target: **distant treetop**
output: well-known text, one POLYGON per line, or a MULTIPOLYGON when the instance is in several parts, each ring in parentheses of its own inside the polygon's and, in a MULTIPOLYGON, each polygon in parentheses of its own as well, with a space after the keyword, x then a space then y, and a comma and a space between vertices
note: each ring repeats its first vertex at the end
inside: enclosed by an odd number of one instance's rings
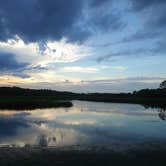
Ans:
POLYGON ((159 87, 162 89, 166 88, 166 80, 162 81, 164 82, 161 82, 159 87))

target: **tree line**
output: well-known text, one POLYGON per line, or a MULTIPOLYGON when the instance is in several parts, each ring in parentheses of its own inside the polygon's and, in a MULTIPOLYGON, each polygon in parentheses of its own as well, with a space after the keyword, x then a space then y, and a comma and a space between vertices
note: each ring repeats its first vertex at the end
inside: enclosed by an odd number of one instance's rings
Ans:
POLYGON ((24 99, 29 98, 29 99, 40 98, 59 100, 77 100, 94 101, 103 102, 132 103, 147 105, 156 106, 160 105, 161 106, 166 107, 166 81, 163 81, 159 86, 159 88, 155 89, 144 89, 136 91, 134 91, 130 93, 83 93, 63 92, 53 90, 45 89, 27 89, 16 87, 0 87, 0 99, 7 97, 24 97, 24 99))

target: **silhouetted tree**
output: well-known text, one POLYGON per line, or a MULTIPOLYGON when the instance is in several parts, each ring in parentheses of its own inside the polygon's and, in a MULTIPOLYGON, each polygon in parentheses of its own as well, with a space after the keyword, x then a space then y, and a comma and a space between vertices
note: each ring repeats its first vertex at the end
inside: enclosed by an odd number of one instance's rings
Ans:
POLYGON ((162 89, 166 88, 166 80, 164 80, 164 81, 160 83, 160 88, 162 89))

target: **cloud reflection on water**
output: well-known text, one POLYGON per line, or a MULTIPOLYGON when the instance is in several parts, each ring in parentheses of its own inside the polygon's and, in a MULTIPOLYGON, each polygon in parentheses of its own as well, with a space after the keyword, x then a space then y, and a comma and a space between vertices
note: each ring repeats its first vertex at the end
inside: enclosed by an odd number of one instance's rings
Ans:
POLYGON ((13 111, 0 111, 0 144, 13 144, 21 146, 28 145, 53 146, 83 145, 98 145, 105 144, 109 145, 114 144, 120 144, 129 142, 134 144, 138 141, 144 141, 149 139, 154 140, 164 140, 166 137, 165 131, 166 123, 161 123, 162 121, 159 119, 157 110, 153 109, 146 109, 143 107, 138 105, 122 104, 118 104, 100 103, 90 102, 74 101, 74 106, 70 108, 46 109, 30 111, 19 112, 13 111), (159 123, 152 123, 157 120, 159 123))

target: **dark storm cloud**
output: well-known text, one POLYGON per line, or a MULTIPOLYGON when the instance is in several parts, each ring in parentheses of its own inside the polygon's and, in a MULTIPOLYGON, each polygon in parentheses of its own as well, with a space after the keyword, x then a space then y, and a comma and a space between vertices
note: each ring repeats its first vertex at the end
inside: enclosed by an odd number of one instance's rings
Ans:
POLYGON ((137 12, 140 12, 144 10, 149 10, 149 12, 148 13, 144 13, 146 19, 146 16, 149 16, 145 25, 146 27, 147 25, 149 29, 152 28, 152 29, 157 28, 162 28, 166 26, 166 19, 165 15, 166 7, 166 1, 164 0, 131 0, 132 4, 132 8, 137 12))
POLYGON ((115 0, 92 0, 91 7, 92 5, 92 10, 93 12, 93 9, 95 14, 91 17, 87 23, 93 30, 93 31, 98 32, 98 31, 100 32, 107 33, 112 31, 112 32, 121 30, 125 28, 126 26, 126 24, 122 18, 122 14, 118 9, 118 5, 116 9, 114 8, 113 7, 113 1, 115 0), (100 10, 101 9, 103 10, 100 10))
MULTIPOLYGON (((96 45, 96 47, 108 47, 112 45, 121 44, 131 42, 136 42, 141 41, 145 42, 145 40, 153 40, 161 38, 164 36, 166 36, 165 27, 166 29, 166 19, 165 15, 166 7, 166 0, 130 0, 130 1, 132 5, 131 6, 133 13, 131 14, 135 14, 136 12, 140 14, 140 17, 144 17, 143 21, 139 23, 143 23, 140 25, 142 28, 142 29, 137 31, 136 33, 132 34, 129 33, 129 36, 126 36, 120 40, 115 42, 110 42, 102 44, 96 45), (149 10, 145 13, 143 9, 149 10)), ((115 16, 114 23, 115 30, 118 26, 120 28, 122 26, 123 28, 123 22, 119 20, 121 19, 120 18, 123 18, 117 15, 119 17, 117 20, 115 16), (121 26, 120 25, 121 24, 122 24, 121 26)), ((101 23, 98 25, 103 25, 108 22, 106 21, 105 20, 103 24, 102 22, 99 21, 101 20, 97 20, 96 24, 99 22, 101 23)), ((109 27, 109 23, 106 27, 106 29, 103 28, 103 30, 107 30, 109 27)), ((129 24, 132 24, 132 22, 129 22, 129 24)))
POLYGON ((98 7, 108 2, 112 2, 114 0, 92 0, 90 5, 93 7, 98 7))
MULTIPOLYGON (((72 0, 68 1, 64 0, 15 0, 14 2, 10 0, 0 0, 0 40, 4 40, 12 37, 16 35, 20 36, 25 41, 29 42, 33 41, 42 42, 48 40, 53 40, 60 39, 63 37, 67 37, 71 40, 75 40, 80 41, 85 39, 91 34, 88 27, 83 27, 77 23, 81 21, 83 22, 84 20, 83 10, 85 9, 85 3, 90 4, 89 1, 81 0, 72 0)), ((98 21, 98 18, 94 19, 95 24, 100 28, 104 28, 113 24, 113 28, 116 28, 120 23, 115 20, 114 16, 109 19, 105 17, 98 21)), ((91 4, 90 6, 93 7, 101 4, 100 0, 90 0, 91 4)), ((87 22, 83 25, 89 26, 87 22)), ((101 3, 103 3, 110 0, 105 0, 101 3)))
POLYGON ((165 49, 165 45, 164 44, 162 44, 166 42, 165 36, 166 38, 166 31, 165 33, 166 23, 166 19, 165 15, 166 7, 166 1, 164 0, 132 0, 133 8, 136 12, 140 12, 144 17, 145 15, 145 22, 143 26, 144 26, 144 32, 141 34, 145 33, 143 34, 145 35, 133 36, 133 39, 138 39, 139 36, 141 40, 142 39, 146 39, 146 37, 153 39, 155 39, 155 35, 156 35, 156 39, 158 39, 162 42, 159 44, 160 43, 156 43, 156 46, 153 46, 156 48, 153 49, 154 53, 166 53, 165 49), (141 12, 145 10, 149 11, 147 12, 141 12))
POLYGON ((103 15, 99 14, 101 15, 97 17, 92 20, 91 21, 92 25, 94 28, 94 29, 98 28, 97 29, 104 32, 113 31, 117 31, 122 29, 127 25, 122 21, 121 16, 121 14, 119 13, 108 13, 110 14, 103 15))
MULTIPOLYGON (((165 33, 166 23, 166 16, 165 18, 166 5, 164 10, 163 8, 161 12, 160 10, 160 14, 159 11, 157 15, 153 14, 152 14, 151 18, 147 21, 147 25, 149 29, 155 30, 159 29, 164 30, 165 33)), ((156 12, 157 14, 157 11, 156 12)))
MULTIPOLYGON (((131 42, 141 42, 139 41, 145 42, 147 40, 154 40, 162 38, 166 36, 165 30, 166 24, 166 19, 165 15, 166 7, 166 1, 164 0, 131 0, 132 4, 132 9, 134 9, 134 11, 141 11, 144 9, 149 9, 150 6, 151 8, 151 9, 148 13, 148 15, 144 13, 146 21, 145 22, 142 26, 143 26, 143 30, 139 30, 135 33, 128 36, 125 36, 122 40, 115 42, 110 42, 94 46, 97 47, 109 47, 113 45, 126 43, 131 42)), ((114 56, 130 55, 136 53, 136 54, 141 52, 139 51, 135 50, 137 51, 128 51, 115 53, 107 55, 106 55, 103 57, 99 57, 97 61, 101 61, 106 60, 111 57, 114 56)), ((159 46, 159 43, 157 43, 157 47, 156 47, 152 50, 153 49, 149 50, 154 53, 153 54, 157 52, 160 53, 166 52, 165 49, 165 45, 163 44, 164 42, 162 41, 159 46)), ((142 49, 143 51, 145 50, 143 49, 142 49)))
POLYGON ((13 70, 20 70, 27 66, 29 64, 25 63, 21 63, 17 62, 16 58, 15 60, 15 55, 10 53, 8 53, 0 52, 0 70, 6 71, 13 70))
POLYGON ((139 11, 143 10, 150 7, 154 7, 154 6, 166 3, 166 1, 164 0, 131 0, 132 6, 134 10, 139 11))
POLYGON ((82 1, 74 0, 67 1, 65 0, 27 0, 16 0, 13 2, 9 0, 1 0, 0 11, 1 21, 1 36, 7 36, 9 37, 17 34, 18 35, 24 38, 25 40, 30 41, 36 41, 54 38, 54 39, 58 39, 60 38, 67 33, 68 30, 72 27, 76 20, 81 14, 82 10, 81 9, 82 1))

